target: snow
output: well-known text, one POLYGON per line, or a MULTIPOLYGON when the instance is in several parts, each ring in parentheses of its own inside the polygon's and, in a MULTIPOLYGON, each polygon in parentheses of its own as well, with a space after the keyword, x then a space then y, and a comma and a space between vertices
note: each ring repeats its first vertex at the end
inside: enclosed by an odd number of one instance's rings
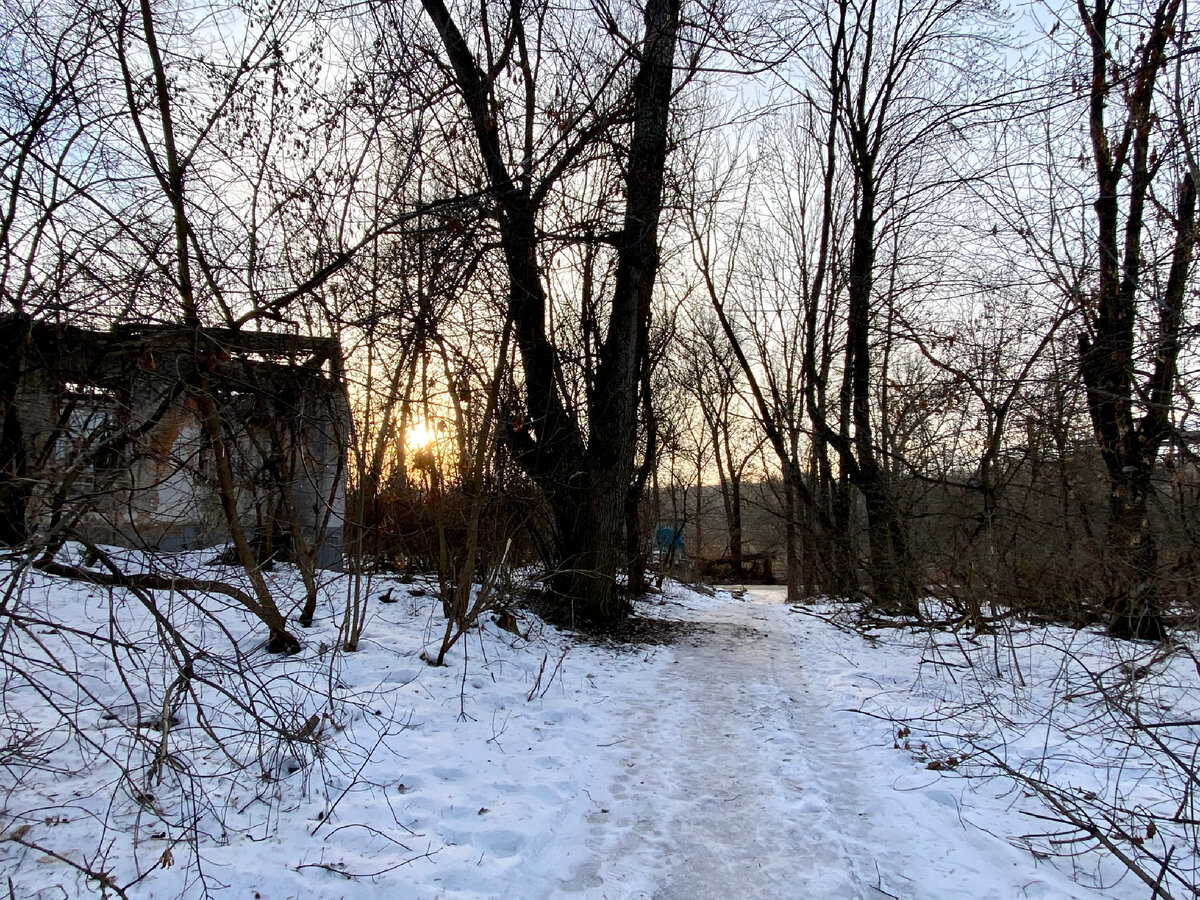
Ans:
MULTIPOLYGON (((162 650, 148 606, 127 592, 69 584, 26 569, 15 574, 2 653, 0 874, 21 898, 99 895, 100 884, 64 860, 109 877, 131 897, 398 898, 552 897, 1073 898, 1149 897, 1151 891, 1091 843, 1062 847, 1039 835, 1064 831, 1032 775, 1070 799, 1089 795, 1160 816, 1160 831, 1145 849, 1175 844, 1174 862, 1187 868, 1192 837, 1161 825, 1183 790, 1154 757, 1114 737, 1113 691, 1135 692, 1146 719, 1196 720, 1198 667, 1185 649, 1167 656, 1147 646, 1113 644, 1096 633, 1013 628, 993 637, 893 628, 857 633, 844 605, 790 609, 778 588, 708 596, 675 585, 642 606, 639 613, 692 624, 674 645, 621 647, 582 641, 518 610, 522 637, 497 628, 489 617, 456 646, 446 667, 427 666, 420 654, 441 636, 434 585, 375 578, 360 650, 338 652, 348 576, 330 576, 302 652, 290 659, 265 655, 255 624, 223 598, 156 597, 156 604, 195 649, 190 692, 179 690, 179 653, 162 650), (165 734, 156 728, 164 709, 175 718, 165 734)), ((200 556, 129 557, 126 564, 194 571, 200 556)), ((270 575, 278 597, 303 596, 296 572, 281 566, 270 575)), ((1168 739, 1195 749, 1196 734, 1177 727, 1168 739)))

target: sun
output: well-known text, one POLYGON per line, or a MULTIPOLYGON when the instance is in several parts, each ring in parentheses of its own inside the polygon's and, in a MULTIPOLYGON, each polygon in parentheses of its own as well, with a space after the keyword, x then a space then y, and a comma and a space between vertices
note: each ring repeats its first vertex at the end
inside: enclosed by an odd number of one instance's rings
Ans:
POLYGON ((418 421, 411 425, 407 431, 406 442, 407 447, 413 450, 420 450, 426 448, 434 441, 435 437, 434 431, 423 421, 418 421))

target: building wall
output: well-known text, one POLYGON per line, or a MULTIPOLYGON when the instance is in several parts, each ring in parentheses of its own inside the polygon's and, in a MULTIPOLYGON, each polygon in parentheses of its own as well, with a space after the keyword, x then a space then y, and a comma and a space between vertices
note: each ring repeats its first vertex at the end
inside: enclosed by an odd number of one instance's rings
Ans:
POLYGON ((239 519, 250 538, 291 530, 287 502, 307 541, 316 543, 319 566, 340 565, 345 512, 346 449, 351 420, 335 341, 271 335, 218 333, 221 340, 165 328, 144 335, 110 334, 0 320, 0 329, 26 328, 17 383, 8 386, 11 413, 19 424, 23 460, 2 477, 19 480, 25 493, 25 535, 46 538, 63 529, 97 542, 174 551, 214 546, 228 542, 229 534, 218 491, 212 446, 201 418, 194 385, 205 382, 217 402, 235 479, 239 519))

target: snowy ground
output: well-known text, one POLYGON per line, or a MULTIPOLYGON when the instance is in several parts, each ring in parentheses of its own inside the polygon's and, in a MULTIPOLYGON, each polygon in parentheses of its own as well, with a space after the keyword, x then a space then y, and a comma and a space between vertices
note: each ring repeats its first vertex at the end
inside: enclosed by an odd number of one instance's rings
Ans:
MULTIPOLYGON (((611 648, 578 642, 525 614, 520 638, 488 623, 457 646, 450 666, 431 668, 419 656, 441 626, 429 585, 375 581, 362 648, 354 654, 336 653, 345 584, 326 585, 323 610, 300 655, 283 660, 255 650, 233 660, 231 646, 255 647, 251 622, 210 598, 198 609, 174 596, 157 601, 196 647, 191 693, 181 692, 170 655, 135 648, 153 644, 155 621, 126 593, 69 585, 24 572, 5 634, 1 774, 0 879, 17 898, 77 897, 102 891, 79 865, 136 897, 327 898, 488 897, 1089 898, 1151 897, 1151 890, 1070 829, 1036 785, 1082 816, 1086 798, 1145 813, 1144 820, 1105 825, 1105 834, 1128 853, 1173 851, 1173 864, 1187 866, 1195 835, 1165 826, 1191 799, 1134 746, 1116 742, 1105 716, 1123 671, 1147 719, 1195 720, 1200 666, 1183 649, 1171 655, 1062 630, 1013 633, 973 642, 951 633, 886 629, 864 636, 827 621, 847 615, 837 607, 790 610, 774 588, 707 597, 675 586, 640 612, 696 625, 674 646, 611 648), (1002 764, 1027 781, 985 778, 1002 764), (175 717, 166 734, 156 728, 165 707, 175 717)), ((1175 754, 1195 753, 1196 735, 1183 727, 1170 729, 1175 754)), ((295 573, 279 569, 273 576, 280 596, 298 596, 295 573)))

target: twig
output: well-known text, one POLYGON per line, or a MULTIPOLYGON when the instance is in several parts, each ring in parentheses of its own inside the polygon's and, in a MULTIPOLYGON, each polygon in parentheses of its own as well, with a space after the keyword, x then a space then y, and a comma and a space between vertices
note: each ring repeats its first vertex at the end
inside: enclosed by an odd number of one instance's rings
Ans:
POLYGON ((546 663, 548 660, 548 653, 545 653, 540 665, 538 674, 534 684, 527 696, 527 702, 531 702, 538 690, 540 686, 546 663))
POLYGON ((340 803, 349 793, 354 786, 359 783, 362 773, 371 760, 376 750, 391 733, 386 727, 379 734, 371 748, 366 754, 354 775, 327 810, 321 820, 309 833, 314 836, 323 827, 329 823, 334 812, 340 803))
POLYGON ((1130 871, 1152 889, 1152 896, 1166 900, 1175 900, 1174 896, 1160 885, 1161 876, 1156 880, 1135 860, 1127 854, 1101 829, 1092 821, 1082 818, 1070 809, 1057 792, 1044 783, 1018 772, 993 753, 987 752, 996 766, 1014 779, 1031 788, 1053 809, 1064 818, 1066 822, 1085 832, 1102 845, 1130 871))
POLYGON ((83 874, 89 879, 98 882, 103 889, 111 889, 123 900, 128 900, 128 895, 123 887, 117 884, 109 873, 91 869, 87 865, 77 862, 62 854, 31 841, 26 840, 23 836, 14 834, 8 836, 7 840, 37 851, 53 858, 73 868, 83 874))
POLYGON ((365 879, 374 878, 405 866, 422 859, 431 858, 441 851, 440 850, 429 850, 424 853, 413 856, 395 864, 375 871, 367 872, 350 872, 332 865, 324 863, 301 863, 296 866, 297 871, 308 868, 322 869, 342 876, 349 880, 361 878, 365 879))
POLYGON ((553 683, 555 678, 560 671, 566 656, 569 651, 569 647, 567 647, 558 659, 549 679, 539 695, 540 698, 544 698, 548 692, 553 683))

